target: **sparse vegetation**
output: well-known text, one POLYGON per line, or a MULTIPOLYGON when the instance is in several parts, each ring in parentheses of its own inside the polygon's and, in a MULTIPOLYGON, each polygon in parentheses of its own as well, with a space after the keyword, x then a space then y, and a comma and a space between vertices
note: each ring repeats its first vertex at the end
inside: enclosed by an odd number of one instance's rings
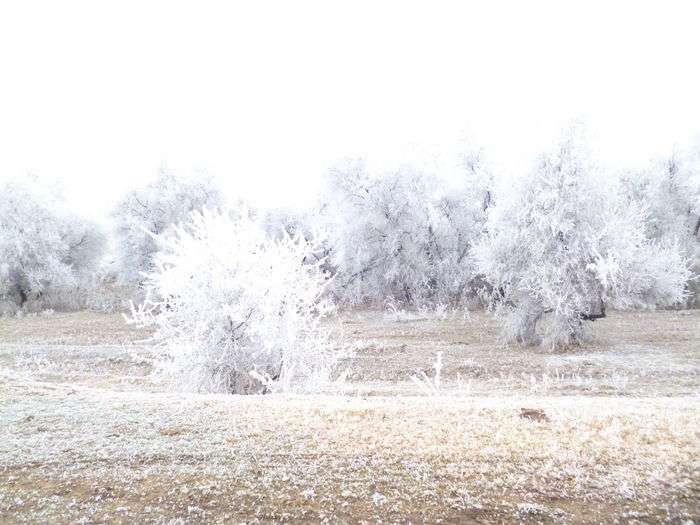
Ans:
POLYGON ((679 524, 700 517, 699 494, 700 364, 696 351, 700 337, 698 312, 612 313, 595 325, 593 341, 575 351, 559 353, 499 347, 497 326, 480 312, 471 319, 417 319, 388 324, 379 312, 356 312, 342 317, 356 352, 340 366, 351 370, 346 383, 327 385, 324 394, 244 396, 178 394, 152 374, 154 349, 143 342, 150 334, 125 325, 117 315, 67 314, 7 319, 0 321, 0 418, 10 424, 0 427, 0 511, 8 521, 232 521, 400 521, 410 515, 414 521, 464 521, 606 523, 636 519, 679 524), (434 382, 435 350, 442 352, 440 397, 428 396, 409 379, 419 367, 434 382), (522 417, 523 409, 542 411, 547 419, 522 417))

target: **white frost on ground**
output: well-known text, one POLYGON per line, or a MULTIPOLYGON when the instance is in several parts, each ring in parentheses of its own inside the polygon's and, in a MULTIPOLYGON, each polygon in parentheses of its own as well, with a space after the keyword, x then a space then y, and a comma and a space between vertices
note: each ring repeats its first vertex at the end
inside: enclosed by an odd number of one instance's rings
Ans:
MULTIPOLYGON (((680 340, 660 341, 648 352, 632 335, 606 353, 594 346, 571 354, 544 354, 532 349, 520 353, 495 347, 483 332, 480 342, 466 339, 463 327, 427 320, 381 328, 381 319, 347 325, 357 338, 374 344, 357 347, 357 356, 346 363, 357 374, 341 391, 315 396, 270 395, 266 396, 184 395, 151 380, 148 345, 83 343, 71 335, 66 344, 10 344, 0 331, 0 464, 0 515, 12 522, 58 522, 133 521, 145 522, 312 521, 412 521, 437 520, 610 522, 698 520, 700 487, 700 424, 698 338, 691 337, 698 317, 684 317, 689 328, 680 340), (445 353, 441 395, 425 397, 409 378, 418 361, 430 375, 437 347, 445 353), (521 408, 543 409, 547 420, 521 418, 521 408), (627 377, 614 389, 604 387, 614 373, 627 377), (557 378, 552 369, 568 371, 557 378), (457 336, 462 344, 449 344, 457 336)), ((668 313, 626 320, 644 330, 651 319, 661 328, 668 313)))

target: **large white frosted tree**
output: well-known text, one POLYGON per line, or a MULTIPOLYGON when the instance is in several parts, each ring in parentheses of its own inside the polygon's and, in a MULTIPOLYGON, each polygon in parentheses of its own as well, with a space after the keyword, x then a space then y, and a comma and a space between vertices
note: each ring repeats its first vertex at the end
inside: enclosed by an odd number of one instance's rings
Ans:
POLYGON ((467 176, 459 188, 448 191, 441 187, 441 181, 434 174, 405 165, 391 171, 379 174, 371 173, 362 161, 347 162, 329 171, 321 216, 329 233, 329 247, 337 274, 334 291, 343 302, 377 304, 389 300, 409 305, 440 302, 447 303, 461 303, 474 274, 469 264, 469 250, 481 232, 490 194, 490 179, 474 157, 466 166, 467 176))
POLYGON ((153 269, 153 256, 158 248, 153 236, 164 233, 173 226, 186 219, 193 210, 202 210, 205 206, 213 209, 221 206, 223 202, 222 193, 211 177, 195 176, 190 177, 178 176, 163 170, 154 181, 140 188, 130 191, 119 201, 112 214, 115 225, 115 261, 114 270, 120 284, 139 289, 143 282, 142 273, 153 269))
POLYGON ((258 393, 270 390, 307 390, 317 388, 330 377, 336 356, 329 326, 323 322, 333 307, 324 293, 330 276, 323 270, 324 260, 311 257, 322 237, 315 234, 315 241, 283 233, 276 238, 267 235, 260 223, 245 213, 238 216, 206 211, 191 213, 183 225, 159 236, 157 241, 162 249, 154 258, 154 269, 145 280, 150 299, 133 312, 135 322, 155 326, 155 338, 164 350, 164 368, 181 389, 207 392, 258 393))
POLYGON ((676 243, 651 241, 646 234, 647 213, 645 209, 621 198, 614 181, 607 179, 593 164, 579 129, 575 128, 549 153, 542 156, 535 169, 512 185, 490 210, 486 226, 488 234, 474 250, 475 263, 489 285, 491 306, 502 323, 507 340, 527 344, 539 342, 548 347, 559 347, 581 342, 585 336, 585 322, 604 316, 606 307, 622 309, 674 304, 683 300, 685 284, 690 276, 687 260, 676 243))
POLYGON ((58 191, 42 183, 39 179, 32 177, 21 179, 11 179, 0 186, 0 281, 0 301, 6 311, 20 308, 67 307, 76 308, 84 305, 89 289, 95 285, 93 278, 103 254, 105 243, 104 235, 97 225, 70 212, 58 191))

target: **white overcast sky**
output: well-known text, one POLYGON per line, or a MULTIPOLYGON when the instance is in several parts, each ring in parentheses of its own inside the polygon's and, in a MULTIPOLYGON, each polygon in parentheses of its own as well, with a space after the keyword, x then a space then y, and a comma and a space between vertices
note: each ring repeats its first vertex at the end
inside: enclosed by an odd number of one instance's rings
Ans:
POLYGON ((328 165, 347 155, 394 159, 415 145, 428 151, 455 148, 468 136, 508 170, 526 169, 526 160, 573 118, 585 119, 603 161, 615 165, 638 163, 692 139, 700 132, 700 39, 698 2, 588 1, 471 2, 423 1, 190 1, 17 1, 0 3, 0 177, 33 174, 62 181, 76 209, 103 216, 122 191, 154 177, 161 166, 179 172, 206 171, 222 179, 232 196, 245 196, 264 206, 304 203, 328 165))

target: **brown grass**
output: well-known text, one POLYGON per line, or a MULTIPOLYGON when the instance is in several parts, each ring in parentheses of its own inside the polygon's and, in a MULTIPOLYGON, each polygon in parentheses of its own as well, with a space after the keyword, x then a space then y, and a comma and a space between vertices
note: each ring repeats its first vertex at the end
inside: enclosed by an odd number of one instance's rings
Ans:
MULTIPOLYGON (((33 318, 0 322, 0 426, 0 522, 82 522, 146 523, 313 522, 348 523, 403 522, 500 523, 683 523, 700 518, 699 314, 659 312, 617 315, 598 323, 592 345, 562 354, 497 346, 493 324, 476 314, 471 322, 423 320, 393 323, 374 313, 356 313, 346 319, 346 331, 358 354, 344 363, 354 371, 350 383, 330 389, 348 395, 288 396, 228 396, 175 394, 148 378, 147 347, 47 345, 54 329, 33 318), (418 367, 432 375, 431 365, 436 351, 444 351, 444 386, 437 397, 424 397, 408 377, 418 367), (523 409, 539 416, 522 418, 523 409), (44 338, 41 347, 26 344, 44 338)), ((61 317, 74 333, 71 345, 84 341, 79 334, 84 321, 89 332, 100 326, 107 345, 125 335, 117 318, 80 314, 61 317)))
POLYGON ((82 346, 112 344, 130 344, 149 338, 150 332, 124 322, 122 314, 102 314, 90 312, 77 312, 73 313, 54 313, 49 315, 37 314, 29 314, 22 317, 8 317, 0 318, 0 344, 6 343, 31 345, 36 344, 67 345, 82 346))

